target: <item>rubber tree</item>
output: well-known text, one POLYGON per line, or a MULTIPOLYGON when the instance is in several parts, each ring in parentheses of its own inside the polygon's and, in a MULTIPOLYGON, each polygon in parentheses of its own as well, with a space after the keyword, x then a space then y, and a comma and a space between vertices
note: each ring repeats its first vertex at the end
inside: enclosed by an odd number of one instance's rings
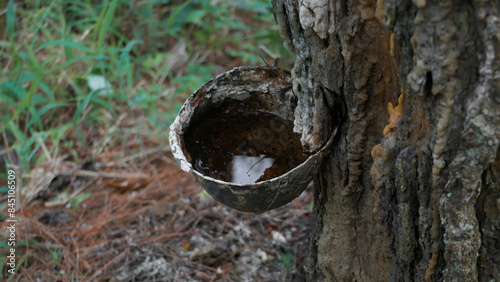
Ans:
POLYGON ((296 124, 304 136, 322 129, 315 123, 317 115, 329 114, 314 111, 316 103, 328 103, 338 128, 338 133, 328 158, 323 163, 315 182, 314 224, 307 269, 310 281, 433 281, 500 280, 500 101, 500 1, 402 0, 272 0, 274 13, 285 45, 296 57, 292 72, 294 91, 300 96, 296 113, 296 124))

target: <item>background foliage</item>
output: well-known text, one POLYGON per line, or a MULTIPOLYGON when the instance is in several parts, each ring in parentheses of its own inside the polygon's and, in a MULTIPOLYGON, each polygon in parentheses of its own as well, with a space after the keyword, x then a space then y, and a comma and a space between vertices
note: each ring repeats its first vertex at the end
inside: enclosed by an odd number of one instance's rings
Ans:
MULTIPOLYGON (((270 249, 271 241, 264 244, 262 238, 269 236, 270 229, 262 229, 257 245, 239 246, 243 239, 226 230, 227 226, 210 226, 222 222, 213 218, 229 213, 215 203, 203 204, 211 199, 198 191, 194 180, 187 181, 173 166, 174 162, 165 157, 168 150, 168 128, 186 98, 211 77, 240 65, 264 65, 263 59, 282 68, 291 68, 293 56, 283 48, 268 0, 188 0, 141 0, 135 1, 113 0, 32 0, 26 1, 0 0, 0 225, 4 223, 7 193, 6 178, 7 167, 14 165, 18 174, 18 194, 23 198, 18 216, 23 223, 17 233, 19 237, 16 271, 20 271, 22 279, 61 280, 77 277, 95 279, 108 269, 108 279, 117 273, 110 270, 112 264, 128 257, 131 247, 108 234, 120 234, 142 246, 158 243, 173 252, 167 258, 174 262, 184 258, 178 253, 192 251, 188 242, 192 232, 200 232, 190 223, 202 221, 205 229, 216 229, 229 236, 223 241, 237 241, 240 249, 224 258, 224 262, 233 261, 242 250, 256 248, 270 249), (164 228, 159 230, 154 222, 145 225, 134 218, 168 205, 174 205, 172 209, 183 213, 182 217, 152 217, 164 228), (170 234, 174 238, 170 242, 175 248, 164 243, 170 234), (202 218, 200 213, 213 213, 212 217, 202 218), (125 249, 117 257, 114 248, 125 249), (96 244, 104 249, 93 254, 96 244), (208 210, 208 206, 217 206, 218 210, 208 210), (75 247, 86 254, 75 253, 75 247), (59 174, 64 170, 70 174, 59 174)), ((279 217, 298 222, 281 210, 272 215, 252 219, 248 224, 261 226, 266 221, 272 223, 279 217)), ((291 268, 289 254, 293 253, 293 247, 281 252, 287 273, 291 268)), ((0 256, 0 277, 17 279, 6 274, 5 256, 0 256)), ((230 221, 239 222, 248 215, 232 212, 230 221)), ((196 262, 186 261, 187 275, 200 265, 196 262)), ((220 276, 218 268, 205 267, 205 272, 220 276)), ((0 250, 9 249, 1 235, 0 250)), ((301 218, 309 214, 310 208, 299 212, 301 218)), ((229 271, 234 267, 220 266, 229 271)), ((196 270, 196 275, 207 275, 196 270)))
MULTIPOLYGON (((92 148, 91 156, 119 144, 124 144, 130 136, 147 136, 161 143, 165 143, 168 133, 168 126, 172 122, 186 97, 211 77, 238 65, 263 65, 260 55, 272 63, 280 58, 280 66, 290 64, 290 55, 282 46, 271 11, 270 1, 193 0, 189 1, 161 0, 126 1, 115 0, 95 1, 36 0, 32 1, 4 1, 2 36, 0 43, 0 101, 1 131, 0 156, 11 156, 12 151, 26 172, 43 162, 53 160, 63 153, 71 155, 75 162, 88 155, 86 148, 92 148), (91 132, 104 131, 106 144, 93 144, 91 132), (73 133, 77 138, 66 138, 73 133)), ((142 146, 136 150, 146 149, 142 146)))

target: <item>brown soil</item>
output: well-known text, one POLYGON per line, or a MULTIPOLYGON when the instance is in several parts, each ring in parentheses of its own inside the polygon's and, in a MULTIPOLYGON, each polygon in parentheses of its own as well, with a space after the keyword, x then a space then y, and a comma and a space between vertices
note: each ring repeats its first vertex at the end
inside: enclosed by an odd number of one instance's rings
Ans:
MULTIPOLYGON (((305 272, 304 267, 308 249, 309 219, 312 195, 308 188, 300 197, 284 207, 258 215, 235 211, 218 203, 208 195, 204 194, 192 175, 180 171, 168 152, 135 159, 126 165, 117 165, 113 160, 114 152, 106 152, 72 170, 72 174, 59 174, 51 178, 51 184, 23 206, 18 212, 17 246, 16 246, 18 269, 14 277, 6 272, 8 267, 4 264, 1 277, 24 281, 73 281, 77 280, 148 281, 303 281, 305 272), (75 199, 85 191, 91 195, 77 205, 69 203, 54 204, 55 197, 81 190, 75 199), (81 173, 82 166, 95 175, 81 173)), ((45 167, 53 171, 69 167, 67 162, 56 167, 45 167)), ((1 242, 6 242, 8 232, 2 232, 1 242)), ((6 231, 7 222, 1 222, 1 228, 6 231)))

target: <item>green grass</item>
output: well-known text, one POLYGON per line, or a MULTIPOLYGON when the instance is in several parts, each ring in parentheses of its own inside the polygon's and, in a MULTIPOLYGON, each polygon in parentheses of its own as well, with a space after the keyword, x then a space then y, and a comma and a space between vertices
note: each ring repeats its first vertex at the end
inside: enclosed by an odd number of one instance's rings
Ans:
POLYGON ((20 161, 21 168, 27 171, 62 154, 68 154, 76 162, 81 161, 81 148, 91 148, 95 154, 126 143, 129 136, 146 136, 160 143, 166 143, 168 128, 186 97, 210 78, 237 65, 262 65, 260 54, 272 61, 278 57, 283 62, 290 64, 292 57, 282 46, 271 11, 270 1, 264 0, 228 1, 200 1, 149 0, 131 1, 112 0, 98 1, 40 0, 21 3, 11 0, 6 2, 4 17, 6 34, 0 41, 0 63, 3 67, 0 71, 0 154, 15 151, 20 161), (89 131, 104 130, 107 143, 95 145, 88 140, 89 131), (119 119, 126 120, 126 126, 116 124, 119 119))
MULTIPOLYGON (((220 0, 215 1, 147 0, 128 1, 120 0, 86 0, 78 1, 62 0, 0 1, 0 28, 0 133, 0 167, 10 161, 6 154, 15 155, 19 162, 17 176, 65 156, 65 160, 81 165, 87 158, 108 152, 115 160, 132 155, 152 145, 166 146, 169 126, 177 114, 184 100, 195 90, 212 77, 239 65, 262 65, 261 56, 272 62, 279 57, 282 66, 290 66, 294 59, 284 48, 271 12, 270 0, 248 0, 242 1, 220 0), (132 149, 126 146, 132 138, 141 145, 132 149), (92 139, 95 132, 100 137, 92 139)), ((79 206, 91 193, 91 189, 74 199, 68 198, 73 212, 78 212, 79 206)), ((4 181, 6 172, 3 168, 0 172, 0 197, 7 192, 4 181)), ((61 262, 61 251, 49 251, 53 262, 61 262)), ((29 261, 30 254, 26 253, 18 263, 18 267, 29 261)), ((0 258, 0 271, 6 261, 0 258)), ((0 210, 5 210, 5 205, 1 203, 0 210)))

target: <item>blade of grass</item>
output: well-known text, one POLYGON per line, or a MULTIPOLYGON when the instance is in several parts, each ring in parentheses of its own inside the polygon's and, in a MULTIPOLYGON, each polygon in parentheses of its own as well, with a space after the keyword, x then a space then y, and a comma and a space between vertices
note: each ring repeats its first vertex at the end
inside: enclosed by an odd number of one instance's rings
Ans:
MULTIPOLYGON (((25 144, 22 145, 22 149, 24 153, 25 152, 29 153, 28 155, 27 162, 31 161, 41 147, 41 144, 45 141, 48 136, 48 132, 37 132, 30 137, 25 144), (39 141, 41 138, 42 142, 39 141)), ((43 158, 44 154, 40 155, 40 158, 43 158)))
POLYGON ((38 24, 36 28, 30 45, 30 49, 32 49, 32 47, 35 43, 38 36, 38 33, 48 15, 51 10, 53 6, 57 1, 58 0, 53 0, 49 6, 46 10, 44 14, 38 24))
POLYGON ((30 120, 26 126, 29 128, 45 113, 50 110, 59 107, 66 106, 70 105, 68 103, 54 102, 46 105, 32 116, 30 120))
POLYGON ((21 107, 21 106, 8 96, 3 94, 3 93, 0 92, 0 100, 3 100, 12 105, 17 109, 21 107))
POLYGON ((7 125, 5 128, 9 130, 15 137, 16 139, 20 141, 21 144, 25 143, 26 139, 26 136, 14 123, 12 118, 7 124, 7 125))
POLYGON ((41 81, 39 85, 39 86, 46 94, 49 99, 50 102, 55 102, 55 97, 50 88, 45 82, 41 81))
MULTIPOLYGON (((108 6, 109 0, 105 0, 103 4, 102 3, 102 8, 98 18, 94 27, 94 32, 97 37, 100 30, 104 16, 106 12, 108 6)), ((90 1, 87 1, 91 6, 90 1)), ((91 10, 93 10, 92 8, 91 10)))
POLYGON ((51 136, 50 137, 51 142, 52 140, 53 148, 53 155, 56 156, 58 155, 61 148, 61 146, 59 146, 59 144, 63 138, 67 136, 67 131, 72 128, 72 124, 70 122, 69 124, 65 124, 61 126, 53 128, 50 131, 51 136))
POLYGON ((111 104, 99 98, 94 96, 90 101, 94 104, 98 105, 106 109, 110 114, 115 115, 116 115, 116 113, 113 108, 111 104))
POLYGON ((25 64, 26 59, 26 55, 25 53, 21 51, 16 53, 15 50, 15 44, 16 43, 12 42, 12 54, 14 54, 13 59, 14 57, 14 63, 16 71, 15 72, 17 73, 15 79, 16 82, 14 83, 18 84, 22 73, 22 70, 25 64))
POLYGON ((117 66, 118 70, 122 73, 123 72, 122 69, 125 64, 127 59, 129 58, 129 54, 134 45, 137 44, 142 43, 141 41, 137 40, 133 40, 128 43, 127 44, 120 55, 120 58, 117 66))
POLYGON ((187 1, 182 4, 173 11, 169 17, 169 18, 166 23, 167 30, 172 28, 176 18, 181 11, 192 2, 192 0, 188 0, 190 1, 187 1))
POLYGON ((47 47, 52 46, 57 46, 61 45, 65 47, 69 47, 79 49, 85 52, 92 52, 92 49, 89 48, 79 43, 70 41, 60 40, 55 40, 53 41, 47 42, 43 44, 34 51, 35 53, 47 47))
POLYGON ((57 65, 49 70, 48 69, 48 73, 51 73, 67 67, 79 61, 86 60, 96 59, 99 60, 106 60, 110 58, 108 57, 103 54, 98 54, 96 55, 88 55, 76 57, 71 60, 65 62, 65 63, 57 65))
POLYGON ((28 67, 32 69, 40 69, 40 64, 37 57, 36 56, 35 52, 33 52, 33 49, 29 46, 27 52, 27 56, 26 58, 28 63, 28 67))
MULTIPOLYGON (((66 25, 67 21, 65 15, 65 14, 62 9, 64 5, 59 5, 58 14, 59 12, 61 31, 61 35, 65 42, 67 42, 65 41, 72 42, 67 39, 70 35, 70 33, 65 31, 67 31, 67 27, 66 25)), ((73 59, 73 52, 72 48, 68 46, 64 46, 65 57, 66 61, 69 60, 73 59)))
POLYGON ((15 120, 20 114, 23 109, 27 109, 31 104, 32 99, 33 95, 39 84, 42 78, 42 70, 38 70, 27 94, 23 99, 21 103, 21 108, 18 108, 14 114, 11 120, 15 120))
MULTIPOLYGON (((19 99, 23 99, 26 95, 26 93, 27 93, 25 89, 20 86, 22 85, 12 83, 11 81, 5 81, 0 84, 0 90, 5 89, 10 89, 11 92, 12 90, 12 95, 16 95, 14 96, 19 99)), ((1 93, 7 97, 8 94, 3 94, 7 92, 5 91, 4 91, 1 93)))
POLYGON ((14 2, 13 0, 9 0, 8 4, 7 5, 6 19, 7 23, 7 30, 9 39, 13 40, 14 35, 14 31, 15 13, 15 7, 14 2))
POLYGON ((119 71, 120 76, 122 76, 125 71, 127 75, 127 87, 128 91, 131 91, 132 87, 132 70, 130 60, 130 52, 134 45, 142 43, 141 41, 137 40, 133 40, 128 43, 127 44, 120 55, 120 58, 117 67, 119 71))
POLYGON ((82 120, 80 116, 81 116, 82 112, 86 109, 90 102, 93 97, 99 91, 92 91, 86 96, 78 102, 77 109, 76 109, 73 121, 73 127, 76 127, 82 120))
POLYGON ((97 50, 101 50, 101 48, 103 45, 105 37, 110 27, 111 22, 113 18, 114 13, 118 4, 121 0, 113 0, 107 9, 106 13, 103 20, 102 25, 100 27, 97 46, 97 50))

